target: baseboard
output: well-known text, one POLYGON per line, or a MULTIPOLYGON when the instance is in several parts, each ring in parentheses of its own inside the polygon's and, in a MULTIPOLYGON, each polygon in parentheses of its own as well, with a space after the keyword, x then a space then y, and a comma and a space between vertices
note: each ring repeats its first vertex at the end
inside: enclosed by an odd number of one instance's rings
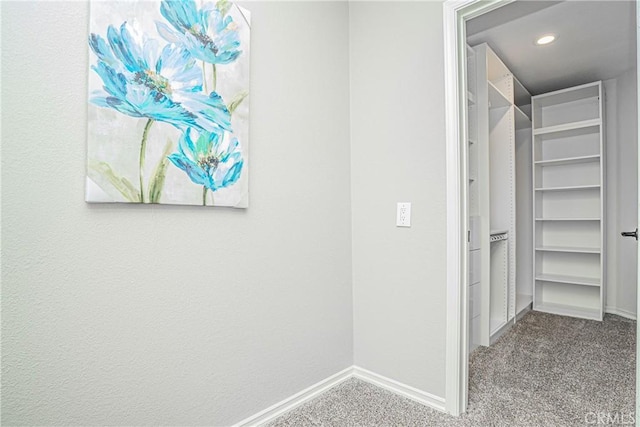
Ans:
POLYGON ((289 397, 256 414, 241 421, 232 427, 258 426, 269 422, 289 411, 314 398, 343 381, 353 376, 353 367, 349 367, 289 397))
POLYGON ((637 316, 636 314, 626 310, 613 307, 606 307, 605 309, 605 313, 608 313, 617 315, 633 320, 637 320, 637 316))
POLYGON ((399 382, 359 367, 353 366, 353 375, 354 377, 390 391, 442 412, 446 412, 445 405, 445 399, 399 382))
POLYGON ((520 320, 525 315, 529 312, 532 311, 532 302, 531 302, 528 304, 519 311, 515 316, 516 322, 520 320))
POLYGON ((515 325, 514 319, 511 319, 502 326, 497 330, 490 334, 490 345, 492 345, 506 332, 515 325))
POLYGON ((233 427, 239 427, 260 426, 272 421, 287 412, 320 395, 329 389, 350 378, 357 378, 397 394, 408 398, 438 411, 445 412, 445 399, 404 384, 359 367, 352 366, 329 377, 309 387, 294 395, 279 402, 264 410, 233 425, 233 427))

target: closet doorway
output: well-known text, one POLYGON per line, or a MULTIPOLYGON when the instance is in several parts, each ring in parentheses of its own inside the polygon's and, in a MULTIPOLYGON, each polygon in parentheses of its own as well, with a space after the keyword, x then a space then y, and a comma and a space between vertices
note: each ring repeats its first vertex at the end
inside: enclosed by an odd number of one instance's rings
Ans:
POLYGON ((530 310, 601 321, 605 312, 636 319, 638 255, 636 241, 620 233, 634 231, 638 222, 638 188, 637 31, 635 2, 525 1, 478 2, 472 1, 445 1, 445 44, 456 47, 458 58, 447 57, 448 71, 455 70, 456 82, 448 75, 448 88, 457 87, 459 96, 448 90, 448 194, 459 199, 449 202, 449 285, 448 352, 454 357, 447 367, 447 409, 454 414, 465 411, 467 403, 469 353, 479 346, 489 346, 530 310), (552 43, 538 45, 536 40, 548 34, 556 37, 552 43))

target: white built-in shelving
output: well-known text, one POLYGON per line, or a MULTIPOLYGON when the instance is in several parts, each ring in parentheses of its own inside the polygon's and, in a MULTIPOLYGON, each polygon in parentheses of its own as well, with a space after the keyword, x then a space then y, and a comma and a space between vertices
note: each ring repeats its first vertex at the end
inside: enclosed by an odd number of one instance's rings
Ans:
POLYGON ((540 274, 535 276, 536 280, 558 283, 563 283, 579 285, 584 286, 592 286, 599 287, 601 282, 597 279, 588 277, 570 276, 566 275, 550 274, 540 274))
POLYGON ((599 189, 601 185, 576 185, 572 186, 565 186, 549 187, 545 187, 535 188, 535 191, 561 191, 580 190, 599 189))
POLYGON ((511 101, 494 85, 489 81, 487 82, 488 88, 488 107, 491 109, 506 108, 511 106, 511 101))
POLYGON ((469 235, 469 250, 468 254, 469 280, 468 298, 469 316, 469 352, 480 345, 480 284, 481 252, 479 240, 479 200, 478 193, 481 179, 478 175, 477 114, 475 72, 475 51, 467 45, 467 108, 468 120, 467 139, 468 143, 467 148, 468 168, 467 172, 468 180, 469 235))
POLYGON ((533 175, 534 189, 533 193, 534 237, 533 249, 534 279, 533 308, 539 311, 582 318, 602 320, 604 311, 605 267, 604 235, 605 177, 604 167, 603 90, 601 81, 535 96, 532 100, 533 175))
POLYGON ((534 249, 537 251, 560 252, 589 253, 598 254, 602 251, 599 247, 588 247, 566 246, 538 246, 534 249))
POLYGON ((530 170, 532 162, 531 153, 531 95, 486 43, 472 48, 476 79, 468 84, 474 88, 475 100, 472 111, 475 129, 474 144, 468 160, 474 162, 475 191, 470 191, 477 199, 471 213, 477 226, 478 239, 477 272, 480 277, 480 344, 489 345, 516 319, 517 315, 531 305, 533 291, 531 286, 533 275, 531 260, 533 253, 531 245, 533 215, 531 194, 533 186, 530 170))
POLYGON ((601 310, 598 308, 591 308, 569 305, 562 303, 557 304, 557 303, 544 302, 536 305, 536 310, 548 313, 567 316, 588 319, 598 319, 601 315, 601 310))
POLYGON ((558 166, 563 165, 583 163, 596 162, 600 162, 600 154, 595 154, 597 155, 592 155, 572 157, 558 159, 546 160, 542 160, 534 161, 535 165, 556 165, 558 166))
POLYGON ((593 221, 598 222, 600 221, 600 217, 565 217, 567 218, 559 217, 554 218, 552 217, 544 217, 546 218, 539 217, 541 218, 536 218, 536 221, 567 221, 574 222, 579 221, 577 222, 589 221, 589 222, 593 221))

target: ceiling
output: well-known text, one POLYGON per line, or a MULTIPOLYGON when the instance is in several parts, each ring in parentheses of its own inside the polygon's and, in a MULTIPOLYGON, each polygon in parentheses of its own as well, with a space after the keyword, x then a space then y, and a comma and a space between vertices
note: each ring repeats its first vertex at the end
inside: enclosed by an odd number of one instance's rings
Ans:
POLYGON ((634 68, 636 63, 635 1, 533 1, 519 0, 467 22, 467 41, 472 46, 485 42, 491 47, 520 81, 533 95, 594 81, 614 78, 634 68), (546 33, 554 33, 557 37, 556 41, 546 46, 535 46, 535 39, 546 33))

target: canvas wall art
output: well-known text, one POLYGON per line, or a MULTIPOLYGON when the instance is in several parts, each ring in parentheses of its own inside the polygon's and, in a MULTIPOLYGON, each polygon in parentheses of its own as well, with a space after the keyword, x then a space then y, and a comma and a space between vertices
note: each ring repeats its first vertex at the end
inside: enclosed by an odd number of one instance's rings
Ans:
POLYGON ((225 0, 218 1, 170 0, 140 1, 95 1, 90 4, 88 133, 86 201, 93 202, 153 203, 240 207, 248 207, 250 15, 247 10, 225 0))

